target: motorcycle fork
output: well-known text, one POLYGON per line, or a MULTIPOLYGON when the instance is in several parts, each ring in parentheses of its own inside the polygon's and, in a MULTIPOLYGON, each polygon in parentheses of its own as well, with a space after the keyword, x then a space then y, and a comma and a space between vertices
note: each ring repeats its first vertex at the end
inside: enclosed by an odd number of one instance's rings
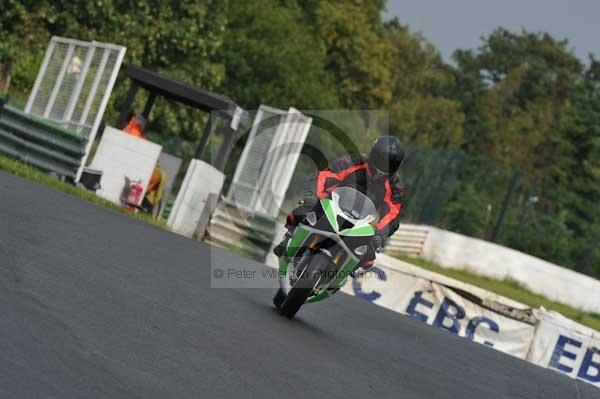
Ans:
MULTIPOLYGON (((339 269, 340 260, 344 257, 344 250, 340 246, 336 245, 335 250, 331 257, 332 263, 336 270, 339 269)), ((320 241, 318 236, 314 236, 309 242, 306 247, 310 249, 314 252, 312 253, 317 252, 320 241)))

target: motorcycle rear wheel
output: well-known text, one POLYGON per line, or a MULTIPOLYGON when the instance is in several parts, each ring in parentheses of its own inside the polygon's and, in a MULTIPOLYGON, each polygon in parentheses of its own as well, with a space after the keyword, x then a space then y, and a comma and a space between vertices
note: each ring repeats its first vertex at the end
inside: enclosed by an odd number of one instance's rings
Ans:
POLYGON ((323 254, 319 253, 311 257, 311 261, 304 269, 296 282, 279 308, 280 314, 290 319, 292 319, 312 293, 323 277, 329 263, 329 258, 323 254))

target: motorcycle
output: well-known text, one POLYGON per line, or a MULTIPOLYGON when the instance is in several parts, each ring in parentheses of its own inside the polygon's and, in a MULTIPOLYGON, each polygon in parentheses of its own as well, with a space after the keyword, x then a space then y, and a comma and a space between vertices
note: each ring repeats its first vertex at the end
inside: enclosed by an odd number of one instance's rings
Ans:
POLYGON ((279 260, 279 279, 280 287, 273 299, 273 303, 281 315, 292 319, 304 304, 320 301, 329 297, 339 290, 345 283, 353 277, 361 258, 366 255, 373 256, 375 250, 371 244, 371 237, 376 233, 375 226, 378 216, 376 207, 367 196, 351 187, 339 187, 333 191, 330 198, 320 200, 312 211, 308 212, 292 233, 283 255, 279 260))

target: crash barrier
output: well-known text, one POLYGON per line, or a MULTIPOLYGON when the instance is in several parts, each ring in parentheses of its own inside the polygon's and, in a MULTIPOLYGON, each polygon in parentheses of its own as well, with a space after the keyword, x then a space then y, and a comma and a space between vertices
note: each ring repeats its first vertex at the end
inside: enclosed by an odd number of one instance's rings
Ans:
POLYGON ((541 366, 546 367, 600 387, 600 333, 565 318, 557 313, 539 309, 531 309, 520 303, 435 273, 429 272, 385 255, 379 255, 375 266, 360 275, 342 289, 346 293, 359 297, 396 312, 410 316, 435 327, 541 366))
POLYGON ((386 253, 403 252, 397 250, 399 241, 404 240, 405 232, 410 229, 427 231, 419 257, 435 263, 443 267, 468 270, 480 275, 502 280, 509 278, 518 282, 531 291, 552 300, 566 304, 586 311, 600 313, 600 281, 584 275, 521 252, 489 242, 429 226, 420 226, 404 224, 399 230, 389 241, 394 244, 386 248, 386 253))
POLYGON ((259 261, 264 261, 267 255, 270 253, 277 229, 277 223, 276 219, 264 214, 249 211, 237 206, 226 200, 222 200, 212 216, 205 241, 213 245, 226 249, 231 250, 241 255, 246 256, 259 261))
POLYGON ((74 180, 84 154, 87 140, 72 132, 38 117, 33 116, 6 104, 2 103, 0 107, 0 154, 18 160, 59 176, 74 180))
POLYGON ((168 199, 165 204, 161 215, 163 219, 168 219, 170 215, 175 201, 171 199, 168 199))

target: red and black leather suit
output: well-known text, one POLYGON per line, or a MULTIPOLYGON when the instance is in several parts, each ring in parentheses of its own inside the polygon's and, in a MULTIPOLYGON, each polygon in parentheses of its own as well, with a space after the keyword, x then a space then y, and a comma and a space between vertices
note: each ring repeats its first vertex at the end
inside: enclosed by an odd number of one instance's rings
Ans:
MULTIPOLYGON (((306 181, 306 191, 314 193, 318 199, 328 198, 332 191, 338 187, 352 187, 368 196, 378 209, 380 218, 376 228, 377 233, 385 240, 395 232, 398 228, 403 199, 403 187, 397 174, 376 179, 370 171, 368 157, 364 154, 358 155, 345 155, 331 162, 328 167, 308 177, 306 181)), ((295 227, 299 221, 299 217, 308 211, 301 206, 288 215, 286 225, 295 227)), ((374 254, 367 259, 361 260, 361 267, 366 268, 372 266, 374 259, 374 254)))

